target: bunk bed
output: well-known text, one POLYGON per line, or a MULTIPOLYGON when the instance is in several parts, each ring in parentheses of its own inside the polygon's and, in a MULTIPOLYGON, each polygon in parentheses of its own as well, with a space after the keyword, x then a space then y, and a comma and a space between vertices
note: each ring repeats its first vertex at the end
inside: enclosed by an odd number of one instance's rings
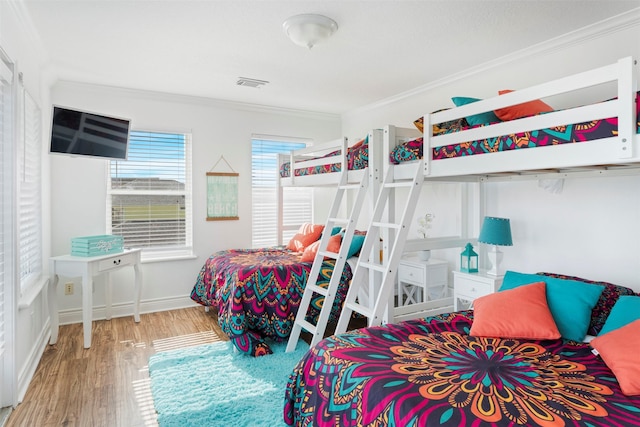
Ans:
MULTIPOLYGON (((495 308, 481 319, 480 301, 474 311, 453 312, 381 325, 380 313, 389 305, 392 281, 384 279, 373 310, 358 307, 354 297, 361 274, 361 259, 356 267, 335 335, 319 342, 299 361, 290 377, 285 392, 284 419, 290 426, 360 425, 476 425, 499 426, 528 425, 613 425, 640 426, 640 372, 632 359, 637 353, 640 320, 595 338, 591 345, 555 331, 552 336, 537 337, 497 331, 487 335, 472 332, 474 327, 495 321, 495 308), (373 326, 348 332, 344 320, 357 311, 372 319, 373 326), (636 371, 621 370, 615 359, 626 358, 622 363, 636 371), (637 348, 618 349, 632 341, 637 348), (629 391, 629 375, 637 388, 629 391), (598 348, 602 357, 590 350, 598 348)), ((617 63, 484 100, 424 116, 421 145, 426 156, 404 156, 407 161, 386 164, 386 182, 399 182, 421 173, 424 181, 456 181, 478 183, 490 181, 632 174, 640 172, 640 148, 636 62, 625 57, 617 63), (480 126, 449 133, 432 135, 433 125, 534 102, 543 98, 575 94, 598 85, 615 85, 615 94, 607 100, 480 126), (538 135, 540 129, 568 130, 574 123, 611 124, 610 134, 591 140, 581 138, 535 146, 520 136, 538 135), (475 144, 483 148, 477 154, 470 150, 461 155, 438 155, 463 152, 475 144), (518 141, 506 145, 500 135, 511 135, 505 139, 518 141)), ((469 235, 443 240, 406 242, 399 238, 400 247, 384 247, 392 253, 385 270, 393 277, 402 251, 458 247, 469 235)), ((553 298, 571 302, 583 292, 555 295, 552 278, 541 276, 520 284, 528 291, 535 288, 551 315, 554 328, 564 322, 548 303, 553 298)), ((396 145, 415 140, 416 132, 391 126, 385 128, 385 151, 393 157, 396 145)), ((605 291, 600 291, 580 310, 595 313, 605 291)), ((485 303, 506 297, 513 289, 482 297, 485 303)), ((536 317, 522 323, 527 327, 542 325, 536 317)), ((517 308, 509 320, 520 320, 517 308)), ((518 303, 530 300, 519 294, 518 303)), ((615 297, 609 303, 615 309, 615 297)))
MULTIPOLYGON (((329 321, 336 321, 351 279, 356 257, 362 238, 341 237, 345 244, 344 263, 320 257, 318 266, 313 266, 314 256, 301 251, 315 243, 316 252, 321 233, 319 231, 313 240, 299 247, 288 244, 269 248, 224 250, 212 254, 203 265, 191 293, 191 299, 207 308, 215 306, 219 325, 238 351, 254 356, 260 356, 272 353, 268 341, 283 341, 289 337, 310 275, 315 274, 314 284, 322 288, 328 288, 336 266, 340 269, 337 282, 337 287, 330 305, 329 321)), ((382 131, 373 131, 349 148, 347 138, 316 145, 281 156, 278 164, 282 166, 280 175, 286 175, 287 160, 296 172, 289 178, 280 176, 279 188, 290 186, 327 186, 334 188, 343 178, 348 182, 368 182, 367 188, 375 188, 380 167, 368 167, 379 162, 382 143, 382 131), (309 168, 316 169, 321 173, 308 173, 309 168)), ((305 319, 317 319, 326 300, 324 295, 313 295, 305 319)), ((325 228, 317 223, 314 228, 329 236, 340 231, 333 227, 325 228)), ((282 236, 283 225, 281 212, 278 236, 282 236)))

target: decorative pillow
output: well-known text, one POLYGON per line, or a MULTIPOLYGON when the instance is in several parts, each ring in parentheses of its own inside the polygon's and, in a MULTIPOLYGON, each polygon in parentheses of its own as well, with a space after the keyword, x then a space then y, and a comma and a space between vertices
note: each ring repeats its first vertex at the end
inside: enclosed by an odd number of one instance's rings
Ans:
POLYGON ((305 248, 319 239, 322 232, 324 228, 324 225, 317 225, 306 223, 301 226, 296 234, 289 242, 287 246, 287 249, 298 252, 302 252, 305 248))
POLYGON ((603 335, 626 325, 636 320, 640 320, 640 296, 621 296, 615 304, 599 335, 603 335))
MULTIPOLYGON (((365 238, 365 234, 355 234, 355 232, 351 242, 348 253, 347 258, 350 258, 358 255, 362 247, 365 238)), ((358 233, 357 230, 356 233, 358 233)), ((343 235, 343 233, 340 234, 343 235)))
MULTIPOLYGON (((495 110, 495 113, 499 119, 505 121, 512 120, 524 117, 533 116, 545 112, 549 112, 554 111, 552 107, 540 100, 531 101, 495 110)), ((501 95, 512 92, 514 90, 500 90, 498 95, 501 95)))
MULTIPOLYGON (((320 245, 320 239, 305 248, 302 254, 301 258, 301 262, 313 262, 314 260, 320 245)), ((338 234, 331 236, 327 245, 327 251, 331 252, 338 253, 340 249, 340 245, 342 240, 342 236, 338 234)))
MULTIPOLYGON (((461 118, 455 120, 444 122, 437 124, 432 124, 432 135, 438 135, 450 133, 460 131, 470 126, 465 118, 461 118)), ((413 122, 416 127, 420 132, 424 132, 423 129, 424 117, 420 117, 413 122)), ((447 110, 450 108, 445 108, 439 110, 433 111, 431 114, 447 110)))
POLYGON ((603 286, 595 286, 581 282, 554 278, 540 275, 519 273, 507 270, 500 291, 516 288, 523 285, 541 281, 546 282, 546 293, 548 305, 555 322, 563 338, 580 342, 584 339, 589 325, 591 312, 603 290, 603 286))
POLYGON ((620 385, 623 394, 630 396, 636 396, 640 395, 640 365, 638 362, 638 355, 640 352, 640 320, 637 320, 627 325, 595 338, 589 344, 597 350, 603 360, 614 374, 620 385))
POLYGON ((474 302, 474 319, 470 332, 471 336, 510 338, 539 340, 550 339, 559 339, 561 336, 547 304, 546 291, 546 286, 544 282, 537 282, 531 284, 477 298, 474 302))
POLYGON ((591 284, 604 286, 604 289, 598 301, 592 311, 589 327, 587 333, 594 336, 598 335, 602 329, 613 307, 619 298, 624 295, 635 295, 635 292, 630 288, 600 281, 593 281, 574 276, 570 276, 553 273, 543 272, 536 274, 563 279, 583 282, 591 284))
MULTIPOLYGON (((493 111, 488 111, 490 112, 480 113, 475 115, 467 116, 466 119, 469 125, 484 125, 493 123, 500 122, 500 120, 493 111)), ((462 97, 455 97, 451 99, 457 107, 475 102, 479 101, 481 100, 476 98, 462 97)))

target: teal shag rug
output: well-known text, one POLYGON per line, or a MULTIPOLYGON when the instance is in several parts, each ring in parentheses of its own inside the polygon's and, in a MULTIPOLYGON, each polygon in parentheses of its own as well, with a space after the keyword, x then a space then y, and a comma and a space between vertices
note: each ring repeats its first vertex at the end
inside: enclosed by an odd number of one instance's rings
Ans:
POLYGON ((160 427, 188 426, 243 427, 274 427, 285 426, 283 416, 285 387, 290 373, 308 349, 308 345, 300 340, 295 352, 285 353, 286 343, 270 344, 273 354, 255 358, 234 351, 231 342, 222 342, 153 354, 149 360, 149 367, 152 395, 160 427))

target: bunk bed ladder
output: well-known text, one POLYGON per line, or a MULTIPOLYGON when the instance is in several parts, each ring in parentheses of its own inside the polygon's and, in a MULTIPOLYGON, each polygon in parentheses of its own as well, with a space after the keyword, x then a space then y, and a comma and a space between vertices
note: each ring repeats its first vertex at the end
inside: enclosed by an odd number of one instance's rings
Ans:
POLYGON ((294 351, 303 329, 312 334, 312 347, 323 338, 340 281, 356 226, 356 223, 366 196, 370 178, 368 169, 364 174, 360 183, 352 184, 347 183, 348 172, 343 172, 320 242, 319 249, 315 256, 312 268, 309 274, 303 295, 286 348, 286 352, 294 351), (335 265, 327 288, 316 285, 323 261, 325 257, 331 259, 335 259, 335 265), (329 252, 327 248, 331 234, 331 230, 336 226, 341 226, 345 229, 340 248, 339 253, 329 252), (314 293, 325 297, 315 325, 308 320, 308 311, 314 293), (348 218, 338 218, 343 199, 348 190, 358 190, 348 218))
POLYGON ((336 334, 346 332, 353 311, 367 317, 369 326, 378 326, 382 324, 384 314, 386 309, 393 310, 392 299, 396 274, 404 248, 410 222, 413 216, 424 180, 423 171, 423 164, 422 160, 417 163, 417 167, 413 179, 394 182, 393 177, 393 164, 388 170, 377 201, 358 262, 335 332, 336 334), (393 222, 392 218, 385 222, 381 222, 384 218, 385 212, 389 219, 395 216, 388 213, 395 206, 386 206, 393 203, 395 190, 402 187, 409 188, 409 193, 399 222, 393 222), (376 277, 375 284, 375 293, 370 300, 375 301, 372 307, 362 304, 357 298, 362 287, 366 285, 370 276, 376 277), (382 257, 372 251, 375 242, 382 232, 389 237, 388 256, 382 257))

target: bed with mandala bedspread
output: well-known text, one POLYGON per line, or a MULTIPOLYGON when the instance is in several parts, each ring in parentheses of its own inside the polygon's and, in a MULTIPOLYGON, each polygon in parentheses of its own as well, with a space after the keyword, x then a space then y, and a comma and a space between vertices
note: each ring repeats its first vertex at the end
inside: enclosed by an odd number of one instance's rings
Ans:
MULTIPOLYGON (((206 261, 199 274, 191 295, 192 300, 200 304, 217 308, 218 322, 221 328, 238 350, 253 356, 259 356, 272 353, 266 340, 279 341, 286 340, 290 334, 312 264, 300 261, 300 254, 280 247, 275 248, 226 250, 215 253, 206 261)), ((352 276, 351 268, 347 262, 342 273, 330 319, 336 322, 352 276)), ((322 287, 328 286, 335 260, 325 260, 321 268, 317 284, 322 287)), ((309 317, 318 316, 324 296, 317 295, 312 300, 309 312, 309 317)))
POLYGON ((588 344, 565 340, 524 341, 513 339, 471 337, 469 333, 473 319, 473 312, 465 311, 378 327, 366 328, 327 338, 310 350, 296 366, 286 386, 284 418, 289 425, 322 427, 327 426, 517 426, 640 426, 640 396, 631 397, 623 395, 614 375, 599 357, 593 354, 588 344))

